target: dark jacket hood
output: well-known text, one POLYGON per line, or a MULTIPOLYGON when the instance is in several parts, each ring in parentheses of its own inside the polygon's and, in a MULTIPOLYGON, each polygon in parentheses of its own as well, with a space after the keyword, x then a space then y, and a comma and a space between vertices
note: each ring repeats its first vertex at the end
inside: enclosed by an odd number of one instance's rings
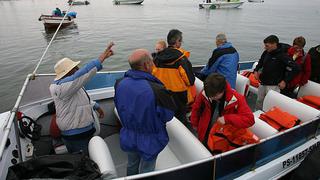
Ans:
POLYGON ((163 50, 164 51, 159 52, 155 58, 155 62, 158 63, 164 64, 169 63, 171 63, 178 59, 182 56, 183 56, 183 53, 176 49, 171 47, 169 47, 163 50))

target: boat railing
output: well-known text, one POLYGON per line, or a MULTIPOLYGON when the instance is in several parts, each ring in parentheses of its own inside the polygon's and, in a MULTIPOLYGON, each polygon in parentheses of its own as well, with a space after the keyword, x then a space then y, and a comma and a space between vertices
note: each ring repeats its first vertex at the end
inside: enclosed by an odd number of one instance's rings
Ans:
MULTIPOLYGON (((3 136, 0 142, 0 159, 1 161, 4 151, 7 141, 12 125, 13 122, 16 116, 16 114, 19 108, 21 101, 26 89, 28 84, 30 81, 32 76, 35 76, 31 74, 29 74, 26 79, 22 87, 15 104, 13 108, 10 112, 10 114, 8 118, 4 124, 3 136)), ((20 142, 19 137, 15 137, 17 138, 17 142, 20 142)), ((21 162, 21 157, 20 155, 19 158, 21 162)), ((20 145, 20 143, 17 144, 20 145)), ((20 154, 21 155, 21 151, 20 154)))

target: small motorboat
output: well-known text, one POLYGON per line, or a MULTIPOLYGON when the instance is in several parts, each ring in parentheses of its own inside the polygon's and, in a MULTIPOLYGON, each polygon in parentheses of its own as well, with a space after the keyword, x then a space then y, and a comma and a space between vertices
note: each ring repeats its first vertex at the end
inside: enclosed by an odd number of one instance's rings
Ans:
POLYGON ((144 0, 115 0, 113 1, 115 5, 126 4, 139 4, 143 3, 144 0))
MULTIPOLYGON (((57 28, 61 22, 63 18, 63 16, 44 15, 41 15, 38 20, 43 22, 44 25, 46 29, 50 29, 57 28)), ((67 16, 63 21, 61 27, 66 27, 74 23, 74 18, 76 17, 71 16, 67 16)))
POLYGON ((70 6, 71 4, 74 5, 89 5, 90 3, 90 2, 86 0, 84 1, 75 1, 69 0, 68 3, 70 6), (73 4, 72 3, 73 1, 73 4))
POLYGON ((199 8, 213 9, 217 9, 232 8, 237 8, 241 6, 244 2, 245 1, 235 0, 218 0, 210 1, 212 0, 207 0, 200 3, 199 4, 199 8))
POLYGON ((248 0, 248 2, 255 2, 260 3, 265 1, 263 0, 248 0))

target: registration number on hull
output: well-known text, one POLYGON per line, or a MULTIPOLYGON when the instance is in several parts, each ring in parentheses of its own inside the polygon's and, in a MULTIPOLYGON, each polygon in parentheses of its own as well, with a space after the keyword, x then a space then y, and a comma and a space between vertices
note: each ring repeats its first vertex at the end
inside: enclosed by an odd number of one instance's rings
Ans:
POLYGON ((312 150, 320 146, 320 142, 318 142, 310 146, 304 150, 300 152, 288 159, 282 162, 282 165, 283 169, 287 168, 297 163, 298 162, 299 162, 305 158, 312 150))

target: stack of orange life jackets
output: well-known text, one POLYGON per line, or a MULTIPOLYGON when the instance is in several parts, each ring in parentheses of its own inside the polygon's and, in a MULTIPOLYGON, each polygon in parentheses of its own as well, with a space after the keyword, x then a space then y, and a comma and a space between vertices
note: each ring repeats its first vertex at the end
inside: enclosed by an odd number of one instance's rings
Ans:
POLYGON ((279 131, 282 131, 293 127, 300 124, 301 121, 296 117, 288 113, 283 111, 279 108, 278 107, 274 107, 269 110, 269 111, 262 114, 261 114, 259 118, 263 120, 269 124, 271 126, 279 131))
POLYGON ((318 96, 314 96, 308 95, 310 96, 304 96, 297 99, 298 101, 310 106, 320 110, 320 97, 318 96))
POLYGON ((250 71, 244 71, 240 74, 248 78, 250 82, 250 85, 255 87, 259 87, 260 83, 259 80, 258 80, 254 77, 254 73, 250 71))
POLYGON ((245 128, 237 128, 229 124, 224 125, 220 124, 222 123, 216 122, 211 129, 210 132, 207 144, 212 153, 216 154, 225 152, 245 145, 250 144, 257 143, 259 142, 259 138, 254 134, 252 132, 245 128))

